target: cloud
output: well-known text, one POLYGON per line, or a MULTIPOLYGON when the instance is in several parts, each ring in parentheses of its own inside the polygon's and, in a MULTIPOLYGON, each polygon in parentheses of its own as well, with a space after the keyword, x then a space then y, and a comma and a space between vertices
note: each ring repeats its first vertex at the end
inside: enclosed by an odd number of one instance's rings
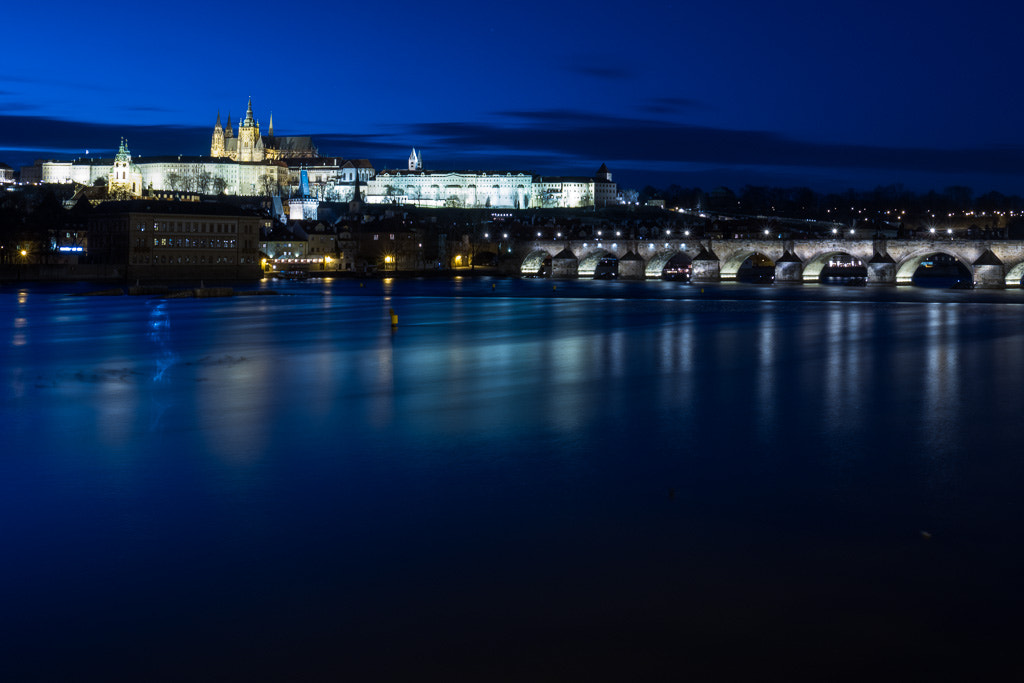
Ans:
POLYGON ((768 131, 735 130, 693 125, 682 125, 643 118, 613 117, 559 110, 507 112, 501 114, 508 122, 456 122, 419 124, 411 128, 411 134, 432 140, 448 149, 500 149, 533 150, 537 153, 589 160, 662 162, 666 164, 695 163, 729 166, 752 166, 902 170, 916 172, 963 174, 979 173, 1017 175, 1024 173, 1024 149, 1010 146, 956 149, 907 148, 811 142, 787 137, 768 131))
POLYGON ((91 123, 21 115, 0 114, 0 150, 22 150, 15 160, 21 163, 32 163, 25 158, 35 152, 40 156, 52 156, 55 150, 66 150, 61 156, 83 155, 86 150, 99 150, 116 149, 121 137, 127 138, 133 155, 203 154, 208 152, 210 128, 174 126, 144 126, 128 124, 91 123))
POLYGON ((164 107, 152 106, 126 106, 121 108, 126 111, 139 112, 156 112, 163 113, 174 112, 178 110, 164 107))
MULTIPOLYGON (((8 102, 0 102, 0 112, 8 111, 6 112, 29 111, 35 109, 35 105, 28 102, 10 101, 8 102)), ((4 93, 0 93, 1 96, 4 93)))
POLYGON ((568 71, 585 76, 605 80, 622 80, 631 78, 635 75, 627 70, 620 68, 606 66, 586 65, 566 66, 568 71))
POLYGON ((109 85, 104 85, 93 82, 86 82, 79 80, 71 80, 31 77, 23 77, 7 75, 0 75, 0 83, 10 83, 50 86, 58 86, 79 89, 85 89, 93 91, 111 91, 115 88, 109 85))
POLYGON ((694 99, 675 97, 663 97, 659 98, 653 98, 646 103, 638 106, 638 110, 653 114, 672 114, 690 110, 706 108, 704 103, 694 99))

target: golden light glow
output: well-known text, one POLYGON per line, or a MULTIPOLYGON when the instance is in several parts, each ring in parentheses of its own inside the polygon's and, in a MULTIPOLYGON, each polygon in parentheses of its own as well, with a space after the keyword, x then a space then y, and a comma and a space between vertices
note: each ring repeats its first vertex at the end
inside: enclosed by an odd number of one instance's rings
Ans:
POLYGON ((387 255, 384 257, 384 261, 386 264, 390 264, 394 262, 394 257, 391 255, 387 255))
POLYGON ((462 261, 462 256, 460 255, 456 255, 454 261, 456 265, 461 265, 462 261))
POLYGON ((24 250, 24 249, 20 252, 23 257, 27 256, 27 250, 24 250))

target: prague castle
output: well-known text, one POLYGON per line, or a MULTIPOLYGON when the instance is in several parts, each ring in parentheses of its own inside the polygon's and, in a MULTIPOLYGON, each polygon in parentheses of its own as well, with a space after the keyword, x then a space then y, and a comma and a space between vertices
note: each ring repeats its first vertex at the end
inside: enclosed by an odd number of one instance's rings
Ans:
POLYGON ((235 130, 229 117, 224 127, 218 111, 208 156, 132 157, 123 138, 115 158, 86 158, 73 161, 37 161, 35 166, 22 169, 22 181, 59 184, 72 183, 89 186, 106 183, 109 196, 125 199, 163 192, 185 192, 203 195, 298 196, 306 202, 317 201, 347 202, 358 198, 369 204, 390 204, 440 207, 511 209, 601 207, 617 204, 617 188, 605 164, 592 176, 539 176, 528 172, 424 170, 422 153, 413 148, 406 169, 376 172, 369 160, 322 157, 309 136, 274 136, 272 115, 265 136, 254 114, 250 97, 245 115, 235 130))
POLYGON ((237 137, 234 133, 229 115, 226 127, 222 127, 219 112, 212 137, 210 156, 218 158, 226 157, 234 161, 245 162, 258 162, 300 158, 315 158, 320 155, 309 136, 274 136, 273 117, 271 113, 267 135, 261 135, 259 120, 254 120, 251 97, 248 103, 245 117, 239 125, 237 137))

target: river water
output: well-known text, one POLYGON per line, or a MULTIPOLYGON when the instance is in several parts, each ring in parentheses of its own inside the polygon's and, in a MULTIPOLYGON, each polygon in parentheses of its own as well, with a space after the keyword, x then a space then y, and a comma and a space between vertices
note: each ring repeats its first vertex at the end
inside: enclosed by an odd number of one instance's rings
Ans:
POLYGON ((652 680, 743 680, 986 679, 1005 666, 1020 672, 1024 491, 1020 404, 1024 391, 1024 291, 976 291, 523 280, 481 279, 263 283, 281 295, 199 300, 72 296, 68 286, 3 287, 0 299, 0 680, 652 680))

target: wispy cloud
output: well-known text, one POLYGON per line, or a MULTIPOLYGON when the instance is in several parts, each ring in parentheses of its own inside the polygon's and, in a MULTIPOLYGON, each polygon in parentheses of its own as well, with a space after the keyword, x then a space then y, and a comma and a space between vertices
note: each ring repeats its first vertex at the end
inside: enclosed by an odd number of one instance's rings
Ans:
POLYGON ((11 101, 6 102, 0 101, 0 112, 20 112, 31 111, 35 109, 35 105, 27 102, 11 101))
POLYGON ((575 65, 566 66, 567 70, 573 73, 597 79, 606 80, 623 80, 631 78, 636 75, 632 72, 622 68, 593 64, 579 64, 575 65))
POLYGON ((645 103, 638 105, 638 110, 652 114, 674 114, 686 111, 706 108, 705 104, 697 100, 687 98, 673 97, 661 97, 659 98, 654 98, 645 103))
POLYGON ((734 130, 703 126, 681 125, 651 119, 603 116, 585 112, 557 111, 503 112, 505 120, 492 123, 464 122, 429 123, 413 126, 410 132, 435 141, 450 149, 520 149, 583 159, 640 160, 649 162, 694 163, 747 166, 776 166, 897 170, 953 173, 1024 174, 1024 149, 1017 147, 992 147, 959 149, 911 148, 820 143, 793 139, 768 131, 734 130))

